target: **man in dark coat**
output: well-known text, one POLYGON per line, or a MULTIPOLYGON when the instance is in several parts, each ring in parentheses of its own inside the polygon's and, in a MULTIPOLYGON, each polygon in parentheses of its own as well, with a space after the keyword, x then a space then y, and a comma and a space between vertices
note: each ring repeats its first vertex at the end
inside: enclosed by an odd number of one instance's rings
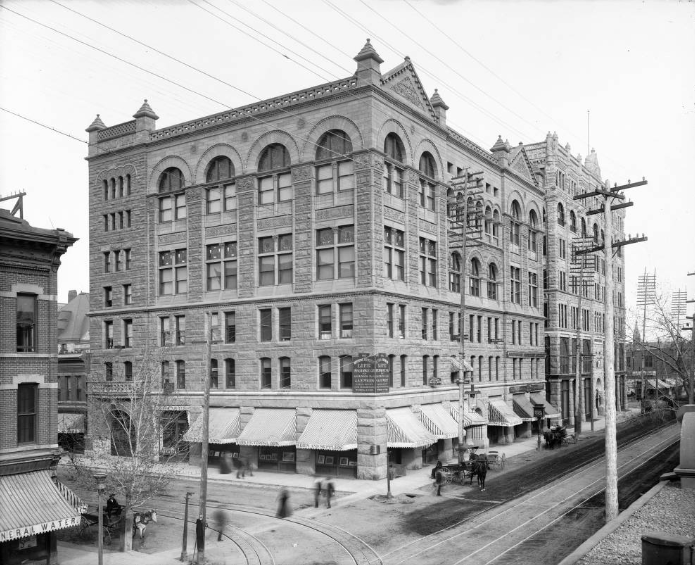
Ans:
POLYGON ((326 489, 327 508, 331 508, 331 498, 335 491, 335 487, 331 477, 326 477, 325 489, 326 489))
POLYGON ((437 496, 441 496, 441 491, 442 485, 444 481, 444 477, 442 472, 441 469, 436 471, 435 478, 435 482, 437 486, 437 496))
POLYGON ((115 498, 115 494, 112 492, 107 500, 106 507, 106 512, 108 516, 120 514, 121 510, 121 506, 120 505, 115 498))
POLYGON ((314 486, 314 494, 315 508, 318 508, 319 504, 319 501, 322 489, 322 482, 320 478, 315 481, 314 486))

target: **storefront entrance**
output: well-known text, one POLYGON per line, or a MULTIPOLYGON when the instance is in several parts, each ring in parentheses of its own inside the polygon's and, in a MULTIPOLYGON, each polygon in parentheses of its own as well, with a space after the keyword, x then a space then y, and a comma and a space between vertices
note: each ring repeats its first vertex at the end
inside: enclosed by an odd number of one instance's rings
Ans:
POLYGON ((296 446, 272 447, 263 446, 259 447, 258 464, 259 470, 287 472, 296 473, 296 446))
POLYGON ((316 474, 329 476, 346 477, 357 477, 357 450, 341 451, 336 451, 320 450, 315 452, 316 456, 315 466, 316 474))

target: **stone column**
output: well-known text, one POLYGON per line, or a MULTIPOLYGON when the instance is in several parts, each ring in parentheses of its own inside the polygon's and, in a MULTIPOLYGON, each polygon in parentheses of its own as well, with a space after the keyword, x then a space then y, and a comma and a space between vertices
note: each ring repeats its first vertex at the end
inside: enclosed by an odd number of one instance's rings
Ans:
POLYGON ((386 447, 387 441, 387 431, 386 412, 385 408, 364 403, 357 411, 358 459, 357 479, 366 479, 377 480, 386 477, 387 463, 386 447))
MULTIPOLYGON (((310 449, 298 449, 296 451, 296 472, 302 474, 313 475, 315 472, 315 462, 314 451, 310 449)), ((296 413, 296 426, 297 438, 299 438, 306 428, 307 425, 313 410, 310 408, 297 408, 296 413)))

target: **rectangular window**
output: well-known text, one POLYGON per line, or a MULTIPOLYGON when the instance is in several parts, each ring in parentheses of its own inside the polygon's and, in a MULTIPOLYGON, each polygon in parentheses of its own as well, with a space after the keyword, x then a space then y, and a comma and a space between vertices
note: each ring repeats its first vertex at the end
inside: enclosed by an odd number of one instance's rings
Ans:
POLYGON ((218 363, 217 359, 210 359, 210 376, 209 374, 210 381, 210 387, 216 389, 219 387, 218 363))
POLYGON ((401 355, 400 360, 400 367, 401 383, 401 387, 405 387, 407 381, 406 377, 407 369, 407 356, 403 355, 401 355))
POLYGON ((216 188, 211 188, 206 191, 206 213, 210 214, 221 213, 221 192, 219 187, 214 187, 216 188))
POLYGON ((261 389, 267 389, 272 388, 273 384, 273 370, 271 366, 270 361, 267 357, 263 357, 260 361, 261 375, 261 389))
POLYGON ((339 191, 353 189, 355 185, 354 174, 354 166, 352 161, 340 161, 340 162, 323 165, 316 167, 316 183, 317 195, 331 193, 337 190, 339 191))
POLYGON ((126 210, 126 227, 129 228, 132 226, 131 219, 132 217, 131 210, 126 210))
POLYGON ((353 338, 353 306, 350 302, 349 304, 339 304, 340 330, 340 338, 353 338))
POLYGON ((432 339, 436 341, 437 339, 438 341, 438 312, 435 308, 432 311, 432 339))
POLYGON ((125 212, 122 211, 118 212, 119 224, 119 229, 123 229, 124 227, 124 213, 125 212))
POLYGON ((291 308, 278 308, 279 330, 279 337, 280 341, 287 341, 291 340, 291 308))
POLYGON ((480 343, 482 342, 482 333, 483 317, 481 316, 477 316, 477 331, 476 329, 477 342, 480 343))
POLYGON ((113 251, 114 259, 114 271, 119 273, 122 269, 121 251, 119 250, 115 250, 113 251))
POLYGON ((406 305, 398 305, 398 336, 401 340, 405 338, 406 330, 406 318, 405 320, 406 312, 406 305))
POLYGON ((225 359, 225 388, 230 389, 235 388, 235 359, 225 359))
POLYGON ((276 284, 275 281, 277 279, 277 284, 291 284, 293 273, 292 242, 292 234, 286 234, 277 236, 277 249, 275 249, 275 241, 274 237, 263 237, 258 239, 259 267, 259 286, 271 286, 276 284), (276 276, 276 264, 277 266, 277 278, 276 276))
POLYGON ((325 340, 332 338, 332 313, 330 305, 320 305, 318 308, 318 319, 319 339, 325 340))
POLYGON ((123 346, 126 348, 131 348, 133 345, 133 323, 132 319, 124 319, 123 322, 123 346))
POLYGON ((419 240, 420 264, 420 280, 421 284, 432 287, 437 287, 437 255, 436 242, 422 237, 419 240))
POLYGON ((387 337, 394 338, 394 332, 395 324, 394 326, 395 319, 394 314, 395 316, 394 307, 395 305, 391 303, 387 303, 387 337))
POLYGON ((537 273, 530 272, 528 273, 529 299, 529 305, 533 307, 538 307, 538 290, 537 273))
POLYGON ((429 356, 425 355, 424 357, 423 355, 422 372, 422 384, 427 386, 428 382, 429 362, 429 356))
POLYGON ((225 343, 235 343, 236 333, 235 312, 225 312, 224 316, 225 318, 225 343))
POLYGON ((521 283, 520 268, 512 266, 510 268, 511 275, 510 282, 510 292, 511 290, 510 298, 512 303, 521 304, 521 283))
POLYGON ((185 345, 185 335, 186 331, 185 322, 185 315, 179 315, 175 317, 175 327, 176 331, 175 340, 175 345, 185 345))
POLYGON ((180 194, 173 197, 174 201, 174 207, 175 219, 183 219, 187 217, 187 212, 185 198, 185 194, 180 194))
POLYGON ((112 287, 108 286, 110 287, 104 287, 104 307, 112 307, 113 303, 112 291, 112 287))
POLYGON ((319 359, 319 388, 326 389, 330 389, 332 385, 331 364, 331 358, 327 356, 320 356, 319 359))
POLYGON ((260 315, 260 341, 265 342, 272 341, 272 309, 262 309, 259 311, 260 315))
POLYGON ((103 216, 104 224, 104 231, 107 232, 109 231, 109 218, 108 214, 104 214, 103 216))
POLYGON ((159 222, 161 223, 168 222, 172 221, 173 217, 172 210, 172 197, 168 196, 159 199, 159 222))
POLYGON ((113 325, 113 321, 105 321, 104 324, 105 348, 106 349, 114 349, 114 338, 113 325))
POLYGON ((511 324, 511 343, 512 345, 516 345, 516 321, 512 319, 511 324))
POLYGON ((559 250, 560 258, 562 259, 566 259, 566 242, 563 238, 559 238, 559 250))
POLYGON ((353 382, 353 358, 350 356, 341 356, 340 359, 340 384, 341 388, 346 389, 352 388, 353 382))
POLYGON ((125 381, 132 382, 133 379, 132 362, 127 361, 125 362, 124 363, 124 375, 125 381))
POLYGON ((449 340, 451 341, 455 341, 456 337, 455 326, 455 313, 453 312, 449 312, 449 324, 448 322, 449 330, 449 340))
POLYGON ((384 277, 389 279, 400 280, 404 280, 405 249, 404 236, 404 231, 385 226, 384 229, 384 277))
POLYGON ((170 326, 170 321, 169 317, 160 317, 160 345, 163 346, 171 345, 170 326))
POLYGON ((350 278, 355 278, 354 226, 348 226, 341 226, 336 230, 329 228, 317 230, 316 235, 317 280, 324 280, 350 278))
POLYGON ((131 249, 127 249, 123 250, 125 257, 125 270, 130 270, 132 265, 131 256, 131 249))
POLYGON ((104 273, 108 273, 111 272, 111 267, 110 252, 105 252, 103 253, 104 261, 104 273))
POLYGON ((467 336, 469 341, 473 342, 474 340, 475 324, 475 316, 473 315, 469 315, 468 336, 467 336))
POLYGON ((186 389, 186 378, 185 361, 181 360, 176 360, 176 369, 177 389, 186 389))
POLYGON ((113 366, 112 362, 107 362, 105 363, 104 364, 105 376, 105 380, 111 382, 109 381, 113 381, 113 366))
POLYGON ((17 444, 32 443, 36 442, 37 415, 38 385, 31 383, 20 383, 17 389, 17 444))
POLYGON ((386 162, 384 165, 383 183, 385 192, 392 194, 402 199, 404 195, 403 188, 403 171, 397 167, 390 163, 386 162))
POLYGON ((289 358, 284 357, 279 359, 280 377, 280 389, 291 389, 291 363, 289 358))
POLYGON ((159 253, 159 274, 160 278, 159 291, 159 295, 181 294, 187 292, 187 284, 188 280, 187 273, 187 249, 176 249, 178 250, 163 251, 159 253))
POLYGON ((210 244, 206 248, 207 291, 224 290, 237 290, 237 242, 228 242, 223 244, 210 244))
POLYGON ((423 340, 427 340, 428 332, 428 308, 422 308, 421 321, 421 331, 423 340))
POLYGON ((123 301, 124 305, 131 305, 133 304, 132 293, 132 285, 130 284, 126 284, 124 285, 123 286, 123 301))

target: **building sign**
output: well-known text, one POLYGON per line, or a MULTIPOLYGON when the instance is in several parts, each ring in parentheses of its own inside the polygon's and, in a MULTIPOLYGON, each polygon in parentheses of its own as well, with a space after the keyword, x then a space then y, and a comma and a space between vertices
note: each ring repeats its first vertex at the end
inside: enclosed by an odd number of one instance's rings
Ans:
POLYGON ((543 405, 534 405, 533 409, 534 413, 534 418, 538 420, 539 420, 543 419, 545 410, 543 405))
POLYGON ((81 514, 76 515, 68 518, 46 522, 34 525, 4 531, 0 531, 0 543, 16 539, 18 539, 61 529, 78 526, 81 521, 81 514))
POLYGON ((353 361, 353 392, 360 393, 380 394, 389 392, 389 361, 387 355, 383 353, 372 355, 361 353, 358 358, 353 361))

